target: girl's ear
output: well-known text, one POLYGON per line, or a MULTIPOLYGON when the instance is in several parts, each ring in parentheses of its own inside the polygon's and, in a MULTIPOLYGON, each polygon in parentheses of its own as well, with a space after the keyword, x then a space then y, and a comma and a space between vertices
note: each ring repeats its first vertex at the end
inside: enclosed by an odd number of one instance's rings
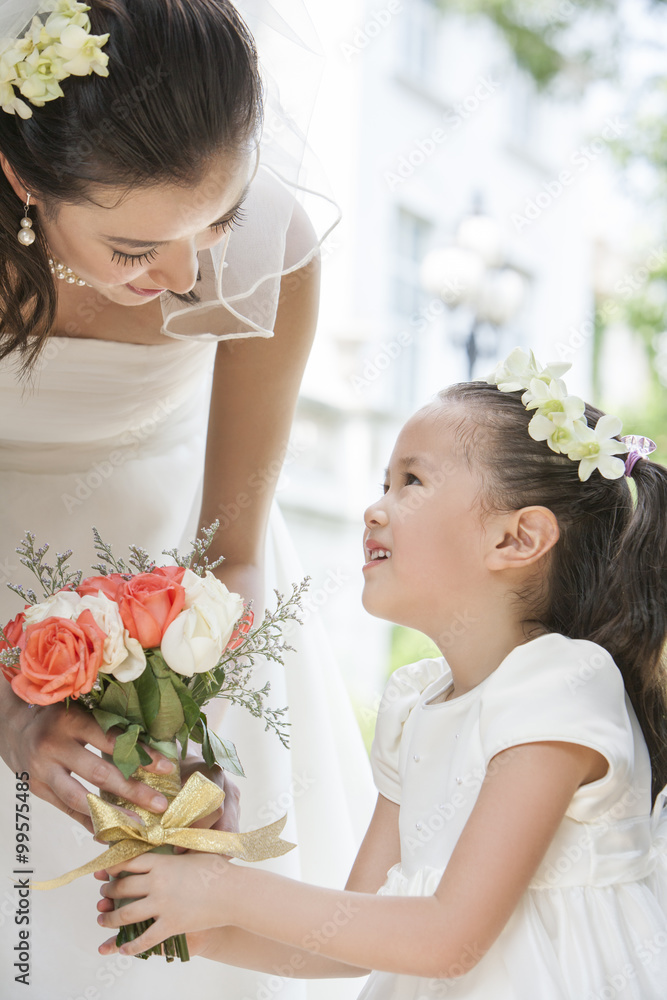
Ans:
POLYGON ((490 535, 486 561, 487 568, 492 570, 519 569, 531 565, 540 559, 555 545, 559 537, 559 528, 556 516, 550 509, 540 506, 521 508, 506 515, 496 523, 496 530, 490 535))

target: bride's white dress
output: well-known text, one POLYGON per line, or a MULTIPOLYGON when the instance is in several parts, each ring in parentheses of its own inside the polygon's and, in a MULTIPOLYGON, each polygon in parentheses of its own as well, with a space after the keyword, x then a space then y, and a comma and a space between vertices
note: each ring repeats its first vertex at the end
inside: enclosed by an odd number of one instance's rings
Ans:
MULTIPOLYGON (((0 619, 3 624, 20 611, 20 601, 4 584, 27 578, 13 550, 27 528, 52 545, 52 552, 74 549, 73 563, 86 570, 94 560, 91 525, 120 551, 133 542, 144 546, 157 558, 163 549, 186 544, 196 529, 215 344, 199 340, 172 340, 156 346, 54 337, 31 387, 22 389, 10 364, 0 365, 0 619)), ((299 651, 289 655, 284 672, 272 665, 265 669, 275 705, 290 705, 291 747, 289 752, 254 719, 232 707, 220 729, 235 742, 248 777, 241 780, 243 830, 260 826, 288 812, 286 834, 299 848, 265 866, 319 884, 342 887, 370 816, 374 797, 366 756, 344 688, 316 616, 311 616, 293 640, 299 651)), ((0 910, 0 981, 3 1000, 32 996, 40 1000, 113 1000, 141 997, 253 1000, 354 997, 359 991, 359 980, 306 984, 195 959, 187 964, 98 956, 96 948, 107 935, 95 922, 99 884, 89 876, 58 890, 32 893, 30 935, 32 960, 31 991, 15 982, 16 894, 11 882, 14 867, 14 777, 3 764, 0 773, 3 892, 0 910)), ((75 822, 33 795, 31 799, 31 866, 36 878, 51 879, 94 857, 103 849, 75 822)), ((278 511, 274 506, 267 546, 267 587, 285 591, 304 576, 278 511)), ((208 717, 215 722, 216 707, 211 706, 208 717)))

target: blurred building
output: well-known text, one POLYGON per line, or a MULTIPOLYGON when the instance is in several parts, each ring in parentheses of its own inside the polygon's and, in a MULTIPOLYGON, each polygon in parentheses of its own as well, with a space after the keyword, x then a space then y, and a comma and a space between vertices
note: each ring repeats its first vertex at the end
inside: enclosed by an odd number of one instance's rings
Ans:
MULTIPOLYGON (((395 435, 405 417, 446 384, 469 377, 465 344, 478 308, 473 302, 453 309, 423 287, 422 262, 430 250, 454 245, 461 222, 476 209, 495 222, 499 259, 522 277, 521 305, 507 324, 478 326, 474 377, 481 377, 515 345, 530 346, 542 360, 574 360, 570 389, 585 395, 590 388, 596 206, 609 185, 604 163, 608 145, 624 126, 605 105, 562 104, 538 97, 489 26, 444 15, 430 0, 337 0, 309 0, 307 5, 325 52, 324 74, 310 136, 345 215, 325 250, 320 330, 306 376, 279 498, 303 561, 313 578, 313 613, 321 614, 355 698, 368 703, 382 686, 388 665, 389 625, 371 618, 360 608, 362 511, 378 493, 395 435)), ((452 276, 443 276, 443 288, 452 287, 452 276)))

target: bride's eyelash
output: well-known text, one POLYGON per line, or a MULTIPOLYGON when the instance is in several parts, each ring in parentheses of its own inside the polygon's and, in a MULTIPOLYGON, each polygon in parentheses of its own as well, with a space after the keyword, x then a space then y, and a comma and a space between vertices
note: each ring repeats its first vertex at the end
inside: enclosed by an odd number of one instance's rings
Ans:
POLYGON ((220 229, 224 230, 237 228, 238 226, 242 225, 246 217, 246 213, 240 206, 229 218, 217 223, 213 224, 210 228, 215 230, 220 229))
POLYGON ((154 260, 157 255, 157 248, 153 248, 136 256, 118 251, 112 251, 112 263, 117 262, 124 265, 132 263, 134 264, 138 264, 144 261, 148 262, 154 260))
MULTIPOLYGON (((158 252, 155 248, 137 255, 128 254, 120 251, 112 251, 112 262, 117 262, 124 265, 133 264, 138 264, 154 260, 158 252)), ((209 228, 213 230, 217 230, 221 229, 225 231, 233 229, 241 225, 246 217, 246 213, 239 207, 229 218, 217 223, 212 224, 209 228)))

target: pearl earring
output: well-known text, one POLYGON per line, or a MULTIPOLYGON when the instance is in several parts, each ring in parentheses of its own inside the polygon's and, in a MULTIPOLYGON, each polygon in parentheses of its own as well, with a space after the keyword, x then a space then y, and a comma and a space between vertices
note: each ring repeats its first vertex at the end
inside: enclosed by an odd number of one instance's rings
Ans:
POLYGON ((28 191, 26 194, 27 198, 25 209, 25 214, 20 223, 21 228, 17 236, 18 240, 22 245, 27 246, 31 245, 35 240, 35 234, 32 230, 33 222, 28 216, 30 205, 30 199, 31 195, 28 191))

